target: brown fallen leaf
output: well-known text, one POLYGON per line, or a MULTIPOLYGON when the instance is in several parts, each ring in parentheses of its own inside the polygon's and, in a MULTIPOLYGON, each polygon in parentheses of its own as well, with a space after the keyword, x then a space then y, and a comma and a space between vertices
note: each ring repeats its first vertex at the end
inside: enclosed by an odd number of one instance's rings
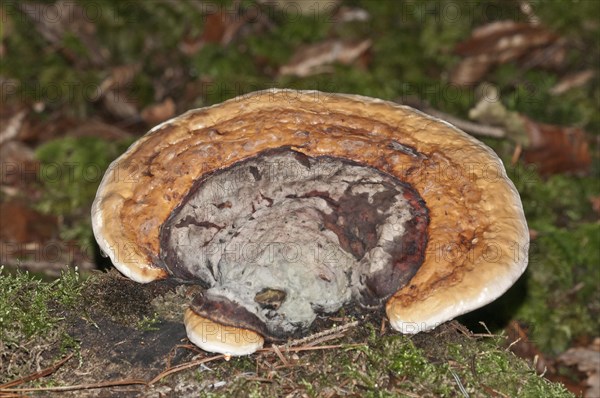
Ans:
POLYGON ((122 65, 111 68, 109 76, 104 79, 99 86, 95 97, 99 98, 106 94, 110 90, 121 90, 130 86, 137 74, 141 68, 141 64, 125 64, 127 65, 122 65))
POLYGON ((594 196, 596 197, 592 197, 589 199, 592 206, 593 211, 595 212, 597 216, 600 216, 600 196, 594 196))
POLYGON ((122 129, 115 125, 105 123, 99 120, 89 119, 91 120, 82 121, 81 123, 66 131, 64 135, 71 137, 95 137, 102 138, 108 141, 118 140, 128 138, 133 135, 129 132, 122 129))
POLYGON ((205 22, 201 38, 204 42, 211 43, 220 43, 227 29, 229 22, 229 18, 227 13, 223 12, 216 13, 210 14, 205 18, 205 22))
POLYGON ((474 29, 470 38, 458 44, 455 49, 455 53, 465 57, 451 73, 450 79, 453 84, 462 85, 473 85, 479 82, 488 71, 496 65, 518 60, 528 67, 538 66, 547 67, 556 67, 564 61, 566 53, 567 43, 557 35, 542 26, 511 21, 497 21, 474 29))
MULTIPOLYGON (((219 44, 222 46, 226 46, 232 42, 238 35, 244 26, 247 26, 249 22, 259 22, 251 24, 258 27, 267 21, 266 13, 257 15, 256 9, 252 8, 246 10, 239 6, 239 1, 235 1, 229 11, 209 12, 204 16, 204 25, 201 35, 190 35, 188 32, 179 43, 178 46, 182 53, 189 56, 195 54, 199 51, 208 43, 219 44)), ((201 11, 206 14, 210 7, 201 11)))
POLYGON ((140 119, 138 104, 133 100, 129 94, 130 86, 141 67, 140 64, 129 64, 127 65, 122 65, 112 68, 109 76, 104 79, 97 89, 93 99, 95 101, 100 101, 106 110, 113 116, 119 119, 130 120, 136 121, 140 119))
POLYGON ((539 236, 540 232, 532 228, 529 228, 529 232, 530 240, 532 241, 536 240, 539 236))
POLYGON ((186 55, 194 55, 203 48, 206 43, 213 43, 220 44, 228 28, 230 20, 229 14, 222 12, 216 12, 206 15, 204 18, 204 26, 201 34, 192 36, 188 34, 184 36, 179 45, 179 49, 186 55))
POLYGON ((507 338, 510 350, 518 356, 530 360, 533 364, 537 373, 542 374, 546 371, 549 364, 544 355, 529 338, 529 329, 522 327, 517 321, 511 321, 506 328, 507 338))
POLYGON ((162 102, 150 105, 143 109, 141 113, 141 117, 147 125, 153 126, 166 120, 172 118, 175 114, 176 109, 174 101, 169 97, 162 102))
POLYGON ((579 128, 544 124, 532 120, 522 115, 525 124, 525 128, 529 139, 529 144, 523 151, 523 158, 527 163, 536 164, 541 175, 548 175, 560 173, 571 173, 579 175, 583 175, 589 173, 591 162, 591 158, 585 131, 579 128))
POLYGON ((490 85, 481 85, 479 89, 483 93, 482 98, 469 112, 469 117, 480 122, 500 127, 505 131, 507 137, 514 141, 522 150, 517 151, 525 162, 537 165, 540 174, 545 175, 560 173, 571 173, 579 175, 587 174, 590 170, 591 162, 587 134, 581 128, 546 124, 537 122, 517 112, 509 111, 501 102, 496 88, 490 85))
POLYGON ((328 66, 337 62, 343 64, 351 64, 356 60, 371 47, 372 41, 368 39, 358 42, 346 42, 337 39, 333 39, 318 43, 300 47, 292 57, 290 62, 280 68, 279 75, 292 75, 300 77, 304 77, 328 71, 328 66))
POLYGON ((114 90, 110 89, 102 97, 102 103, 105 109, 113 116, 119 119, 135 122, 141 119, 137 102, 129 96, 126 90, 114 90))
POLYGON ((0 241, 17 243, 44 242, 57 237, 58 233, 58 226, 56 218, 52 216, 44 215, 28 207, 23 203, 15 201, 0 203, 0 212, 3 227, 0 230, 0 241))
MULTIPOLYGON (((39 163, 35 158, 33 150, 31 148, 20 141, 10 141, 0 145, 0 185, 14 187, 22 188, 27 184, 36 180, 39 167, 39 163)), ((2 225, 4 225, 4 219, 2 219, 2 225)))
POLYGON ((586 386, 588 387, 584 394, 584 398, 595 398, 600 397, 600 336, 594 339, 592 344, 586 347, 581 347, 571 348, 559 356, 558 360, 570 366, 575 365, 577 366, 578 370, 586 374, 587 378, 585 382, 586 386))

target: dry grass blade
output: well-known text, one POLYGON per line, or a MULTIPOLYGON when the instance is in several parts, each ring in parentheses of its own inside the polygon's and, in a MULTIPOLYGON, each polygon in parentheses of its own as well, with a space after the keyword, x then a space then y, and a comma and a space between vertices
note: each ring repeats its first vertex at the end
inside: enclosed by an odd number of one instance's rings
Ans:
POLYGON ((0 145, 17 137, 23 125, 24 120, 27 115, 27 110, 22 110, 10 118, 0 132, 0 145))
POLYGON ((205 358, 199 360, 191 361, 190 362, 175 366, 162 372, 147 383, 148 385, 152 385, 169 375, 187 369, 209 362, 221 359, 225 359, 226 355, 216 355, 216 356, 205 358))
MULTIPOLYGON (((334 327, 318 333, 313 334, 304 338, 292 341, 286 344, 284 347, 287 351, 291 347, 302 345, 305 345, 311 342, 318 340, 321 342, 326 341, 331 339, 322 340, 323 337, 333 335, 338 335, 347 330, 358 325, 358 321, 354 321, 346 324, 334 327)), ((313 345, 318 343, 316 341, 313 345)))
POLYGON ((2 392, 1 390, 18 385, 47 376, 53 373, 57 370, 73 356, 73 354, 69 354, 68 356, 62 359, 53 365, 42 370, 21 378, 12 381, 4 384, 0 385, 0 392, 2 392))
POLYGON ((459 377, 457 373, 450 367, 448 369, 455 380, 464 398, 469 398, 470 396, 466 390, 459 377))
POLYGON ((289 362, 282 353, 278 346, 274 344, 272 345, 272 349, 279 358, 284 365, 285 366, 289 366, 289 362))
POLYGON ((505 138, 507 134, 505 130, 499 127, 477 123, 459 118, 434 109, 432 108, 426 107, 421 110, 426 113, 444 120, 472 135, 477 136, 500 138, 505 138))
MULTIPOLYGON (((343 344, 320 346, 310 346, 294 347, 286 348, 286 352, 294 352, 311 351, 324 350, 344 348, 348 348, 362 346, 366 346, 368 343, 355 343, 353 344, 343 344)), ((263 353, 269 353, 273 352, 273 348, 265 348, 256 352, 263 353)))
POLYGON ((120 386, 137 385, 145 385, 148 383, 144 380, 138 379, 124 379, 126 380, 109 381, 98 383, 62 386, 46 387, 22 388, 0 388, 0 393, 8 392, 11 393, 39 392, 43 391, 48 392, 61 392, 82 390, 103 388, 120 386))
POLYGON ((307 346, 304 347, 309 347, 316 346, 323 343, 340 338, 344 336, 344 332, 339 332, 341 333, 331 334, 333 335, 324 336, 311 342, 305 345, 307 346))

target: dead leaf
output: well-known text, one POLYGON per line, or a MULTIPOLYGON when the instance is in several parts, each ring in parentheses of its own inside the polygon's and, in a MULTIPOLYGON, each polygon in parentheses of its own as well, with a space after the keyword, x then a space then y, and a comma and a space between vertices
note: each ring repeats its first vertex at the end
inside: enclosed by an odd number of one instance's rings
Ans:
POLYGON ((594 196, 596 197, 592 197, 589 199, 592 206, 593 211, 597 214, 596 215, 600 216, 600 196, 594 196))
POLYGON ((27 243, 34 242, 41 243, 57 237, 58 233, 57 221, 55 217, 42 214, 28 207, 21 202, 11 201, 12 202, 0 203, 0 213, 3 227, 0 230, 0 240, 5 242, 22 243, 27 243))
POLYGON ((578 370, 586 374, 587 378, 585 383, 588 388, 584 394, 584 398, 595 398, 600 397, 600 337, 597 337, 592 344, 586 347, 581 347, 571 348, 559 356, 558 360, 570 366, 575 365, 577 366, 578 370))
POLYGON ((203 48, 205 44, 210 43, 218 44, 226 46, 233 41, 242 27, 252 20, 257 18, 255 11, 249 10, 245 13, 239 14, 241 10, 238 4, 233 5, 235 12, 220 12, 210 13, 204 17, 204 27, 201 35, 195 36, 186 35, 179 44, 179 48, 184 54, 189 56, 195 54, 203 48))
POLYGON ((455 49, 455 53, 464 57, 460 64, 452 71, 450 80, 453 84, 462 85, 473 85, 479 82, 488 71, 496 65, 513 61, 518 61, 530 68, 534 66, 551 67, 556 67, 564 62, 566 54, 567 43, 554 33, 541 26, 511 21, 497 21, 474 29, 470 38, 458 44, 455 49))
MULTIPOLYGON (((18 187, 22 187, 28 183, 36 180, 39 167, 39 162, 35 159, 33 150, 22 142, 18 141, 10 141, 0 146, 0 156, 1 160, 0 167, 1 172, 0 177, 0 185, 5 186, 18 187)), ((5 220, 2 218, 2 225, 4 226, 5 220)))
POLYGON ((480 122, 503 128, 507 136, 523 149, 517 151, 527 163, 538 165, 538 171, 543 175, 547 175, 559 173, 587 174, 590 170, 591 160, 587 138, 587 134, 580 128, 545 124, 537 122, 517 112, 509 111, 501 102, 496 88, 491 85, 481 85, 479 89, 483 94, 482 99, 469 112, 469 117, 480 122))
POLYGON ((549 175, 559 173, 571 173, 579 175, 584 175, 590 172, 591 158, 585 131, 575 127, 568 127, 538 123, 526 117, 522 116, 527 134, 529 139, 529 145, 524 149, 523 154, 524 160, 528 163, 534 164, 538 166, 538 171, 543 175, 549 175))
POLYGON ((529 329, 522 327, 517 321, 511 321, 506 329, 507 336, 507 340, 510 344, 509 349, 519 357, 528 359, 532 361, 538 374, 544 373, 547 369, 548 363, 543 354, 529 338, 529 329))
POLYGON ((211 43, 220 43, 225 33, 229 21, 228 14, 222 12, 211 14, 205 17, 205 22, 204 27, 201 38, 204 42, 211 43))
POLYGON ((173 100, 169 97, 160 103, 150 105, 143 109, 141 113, 141 117, 147 125, 153 126, 171 118, 175 115, 175 104, 173 100))
POLYGON ((108 124, 98 120, 90 120, 82 122, 73 128, 68 130, 65 135, 71 137, 96 137, 111 141, 124 139, 133 136, 130 132, 124 130, 114 125, 108 124))
POLYGON ((106 92, 102 99, 102 103, 107 111, 113 116, 119 119, 131 121, 136 121, 140 119, 137 102, 130 98, 128 94, 123 90, 113 90, 111 89, 106 92))
POLYGON ((279 73, 281 75, 292 75, 300 77, 304 77, 320 73, 329 70, 327 67, 336 62, 343 64, 351 64, 370 48, 372 44, 371 40, 367 39, 360 42, 345 42, 341 40, 333 39, 319 43, 300 47, 292 57, 288 64, 281 66, 279 73))
POLYGON ((532 241, 536 240, 539 236, 539 231, 536 230, 532 228, 529 228, 529 236, 531 241, 532 241))
POLYGON ((99 86, 95 97, 99 99, 101 97, 111 90, 122 90, 130 86, 136 76, 141 68, 141 64, 128 64, 126 65, 122 65, 112 68, 109 76, 105 78, 99 86))
POLYGON ((110 114, 119 119, 130 120, 136 121, 140 119, 138 104, 132 99, 128 93, 130 86, 142 66, 139 64, 128 64, 119 66, 112 68, 109 76, 103 80, 94 96, 94 101, 101 101, 105 108, 110 114))

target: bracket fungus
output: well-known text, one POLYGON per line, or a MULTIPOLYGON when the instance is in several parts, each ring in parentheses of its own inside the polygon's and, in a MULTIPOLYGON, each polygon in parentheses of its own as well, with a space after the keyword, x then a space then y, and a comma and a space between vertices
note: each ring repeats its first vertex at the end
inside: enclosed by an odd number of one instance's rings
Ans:
POLYGON ((102 181, 92 208, 93 230, 101 248, 124 275, 141 283, 167 278, 205 288, 194 298, 183 318, 189 339, 204 350, 242 356, 261 348, 265 341, 279 342, 305 333, 319 314, 333 313, 349 303, 366 309, 385 307, 391 326, 402 333, 418 333, 491 302, 505 292, 525 270, 527 262, 528 231, 520 199, 499 158, 486 145, 442 121, 401 105, 367 97, 310 91, 270 90, 245 95, 211 107, 193 110, 153 128, 110 166, 102 181))

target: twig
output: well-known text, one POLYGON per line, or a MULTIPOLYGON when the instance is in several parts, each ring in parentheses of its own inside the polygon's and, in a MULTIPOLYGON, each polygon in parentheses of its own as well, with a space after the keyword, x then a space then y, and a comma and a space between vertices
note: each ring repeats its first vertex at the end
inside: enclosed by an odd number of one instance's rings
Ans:
POLYGON ((110 381, 98 383, 63 386, 47 387, 23 388, 0 388, 0 393, 7 392, 13 392, 17 393, 28 392, 38 392, 42 391, 53 392, 59 392, 81 390, 102 388, 119 386, 136 385, 145 385, 148 383, 144 380, 138 379, 126 379, 124 380, 110 381))
POLYGON ((458 118, 458 117, 442 112, 429 106, 423 100, 412 100, 410 101, 398 101, 398 102, 415 108, 427 114, 446 121, 464 131, 472 135, 499 138, 506 138, 507 136, 506 131, 500 127, 492 126, 488 124, 481 124, 458 118))
POLYGON ((337 326, 315 334, 306 337, 301 339, 294 340, 284 345, 284 347, 286 350, 292 347, 300 345, 304 345, 309 342, 313 341, 332 334, 338 334, 349 329, 358 325, 358 321, 354 321, 343 325, 337 326))
MULTIPOLYGON (((313 351, 334 349, 341 348, 345 348, 363 346, 367 343, 355 343, 353 344, 339 344, 335 345, 317 346, 312 346, 294 347, 286 348, 286 351, 291 352, 313 351)), ((273 352, 272 348, 267 348, 256 351, 262 353, 273 352)))
POLYGON ((159 374, 147 383, 148 385, 152 385, 159 381, 163 378, 171 374, 203 364, 209 362, 214 361, 220 359, 225 359, 226 355, 217 355, 215 356, 201 359, 182 364, 171 368, 164 371, 159 374))
POLYGON ((273 343, 271 347, 275 353, 286 367, 289 366, 289 363, 285 357, 282 353, 278 346, 274 344, 273 343))
POLYGON ((319 344, 336 339, 344 336, 343 332, 340 332, 340 333, 324 336, 309 343, 304 346, 306 347, 316 346, 319 344))
POLYGON ((14 139, 18 134, 22 128, 23 122, 27 114, 27 110, 22 110, 11 117, 5 126, 0 133, 0 145, 7 141, 14 139))
POLYGON ((511 165, 516 165, 521 156, 523 149, 522 145, 519 143, 517 143, 515 147, 514 151, 511 158, 511 165))
POLYGON ((424 107, 419 109, 430 115, 446 121, 451 124, 468 133, 473 135, 497 138, 505 138, 506 134, 505 130, 501 128, 493 126, 481 124, 462 119, 428 107, 424 107))
POLYGON ((0 390, 2 390, 34 380, 47 376, 53 373, 61 367, 65 363, 72 358, 73 354, 71 353, 66 357, 62 359, 53 365, 42 370, 21 378, 12 381, 4 384, 0 385, 0 390))
POLYGON ((450 326, 455 330, 459 332, 465 336, 472 339, 473 338, 477 338, 481 337, 490 338, 497 337, 497 335, 492 334, 489 330, 486 325, 481 322, 480 322, 485 328, 489 333, 474 333, 469 330, 463 325, 459 323, 456 321, 452 321, 451 323, 450 321, 450 326))

